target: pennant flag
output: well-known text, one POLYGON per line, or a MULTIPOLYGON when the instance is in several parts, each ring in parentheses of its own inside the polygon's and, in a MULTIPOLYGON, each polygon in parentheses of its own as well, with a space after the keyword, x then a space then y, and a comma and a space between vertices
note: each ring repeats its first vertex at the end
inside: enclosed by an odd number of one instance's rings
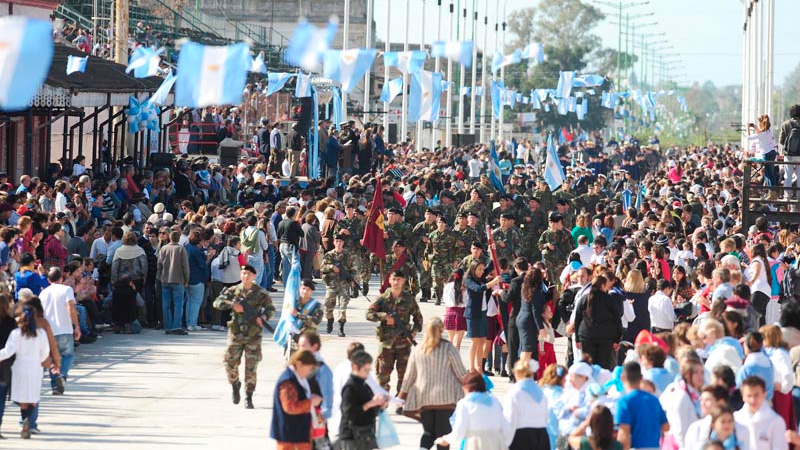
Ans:
POLYGON ((564 183, 565 175, 554 144, 551 136, 548 136, 547 145, 547 154, 544 175, 545 180, 552 192, 559 188, 564 183))
POLYGON ((488 172, 489 179, 493 186, 503 195, 505 195, 505 189, 502 180, 502 173, 499 167, 499 159, 497 154, 494 140, 490 140, 490 157, 488 162, 489 164, 487 172, 488 172))
POLYGON ((588 112, 588 99, 584 98, 583 100, 577 108, 576 111, 578 118, 578 120, 582 121, 585 117, 588 112))
POLYGON ((133 71, 134 78, 144 78, 157 75, 161 59, 159 54, 163 52, 164 48, 157 50, 152 47, 137 47, 132 53, 129 59, 129 63, 126 69, 126 73, 133 71))
POLYGON ((85 73, 88 61, 88 56, 84 57, 69 55, 68 60, 66 66, 66 74, 69 75, 75 72, 85 73))
POLYGON ((504 93, 503 102, 504 105, 508 105, 509 106, 513 109, 515 105, 516 101, 516 94, 514 90, 510 89, 506 89, 504 93))
POLYGON ((380 177, 377 177, 373 199, 366 224, 363 237, 360 244, 380 259, 385 259, 386 255, 383 236, 384 230, 384 216, 383 212, 384 208, 382 185, 380 177))
POLYGON ((527 105, 528 104, 530 103, 530 97, 526 96, 523 96, 522 99, 522 103, 527 105))
POLYGON ((618 94, 616 93, 603 92, 601 99, 601 105, 606 108, 610 109, 614 109, 618 101, 618 94))
POLYGON ((391 103, 396 96, 403 92, 403 77, 398 77, 391 80, 387 83, 384 83, 380 99, 381 102, 391 103))
POLYGON ((523 97, 521 93, 515 93, 515 102, 517 103, 521 103, 523 99, 523 97))
POLYGON ((431 48, 431 57, 443 57, 457 62, 466 68, 470 68, 472 64, 473 50, 474 45, 472 41, 455 41, 453 42, 435 41, 431 48))
POLYGON ((404 52, 388 52, 384 53, 384 64, 388 67, 397 67, 403 74, 416 73, 422 69, 427 58, 427 53, 424 51, 408 51, 404 52))
POLYGON ((568 111, 571 112, 575 113, 577 109, 577 98, 573 96, 570 97, 566 99, 568 104, 568 111))
POLYGON ((251 60, 249 46, 245 43, 239 43, 226 46, 207 46, 189 41, 183 44, 179 54, 178 63, 179 70, 175 90, 175 106, 200 107, 218 105, 237 105, 241 103, 243 90, 246 82, 247 70, 250 66, 251 60))
MULTIPOLYGON (((309 307, 307 303, 304 308, 300 308, 298 304, 300 285, 301 268, 299 255, 295 252, 292 259, 291 268, 287 278, 281 315, 273 334, 274 339, 280 347, 285 348, 292 338, 292 335, 299 333, 301 326, 297 318, 291 314, 291 309, 297 309, 299 313, 301 309, 306 309, 310 312, 314 307, 309 307)), ((312 299, 309 303, 318 302, 312 299)))
POLYGON ((297 75, 283 72, 277 73, 270 72, 268 75, 268 84, 265 91, 265 95, 269 96, 277 92, 282 89, 285 84, 288 80, 297 75))
POLYGON ((0 110, 9 111, 18 110, 27 108, 45 80, 51 64, 54 50, 52 25, 50 21, 46 21, 27 18, 23 16, 5 16, 0 19, 0 28, 2 32, 0 36, 0 110))
POLYGON ((491 80, 491 91, 492 107, 493 115, 495 119, 499 119, 501 112, 502 112, 503 100, 505 89, 503 82, 499 80, 491 80))
POLYGON ((582 75, 573 79, 572 87, 597 87, 601 86, 604 82, 605 78, 599 75, 582 75))
POLYGON ((159 87, 156 91, 150 98, 148 101, 148 103, 156 105, 164 105, 171 89, 175 82, 177 78, 171 69, 167 75, 167 76, 159 87))
POLYGON ((408 109, 408 120, 414 122, 421 120, 426 121, 433 121, 438 119, 440 107, 442 74, 422 70, 412 75, 410 90, 410 95, 408 109))
POLYGON ((252 61, 251 65, 250 72, 263 74, 267 74, 267 68, 264 60, 264 56, 263 52, 259 52, 259 53, 252 61))
POLYGON ((541 104, 541 100, 539 96, 539 94, 537 90, 531 90, 530 97, 531 101, 530 102, 532 106, 533 109, 541 109, 542 105, 541 104))
POLYGON ((484 95, 484 91, 485 91, 483 86, 478 86, 476 87, 475 88, 475 94, 476 96, 480 96, 484 95))
POLYGON ((545 55, 544 52, 543 44, 539 43, 531 43, 526 45, 522 51, 521 54, 522 59, 532 59, 539 63, 543 63, 545 55))
POLYGON ((471 88, 468 86, 462 86, 460 92, 462 97, 463 96, 469 96, 470 94, 471 88))
POLYGON ((323 75, 327 78, 332 79, 342 85, 342 91, 348 93, 363 79, 366 72, 372 65, 377 53, 375 49, 351 49, 342 51, 336 50, 329 50, 324 53, 323 75))
POLYGON ((631 206, 633 200, 632 197, 632 192, 627 188, 625 188, 621 194, 622 199, 623 213, 627 212, 627 211, 631 206))
POLYGON ((307 74, 298 73, 297 78, 295 93, 295 97, 297 98, 312 97, 311 74, 305 75, 307 74))
POLYGON ((336 34, 338 29, 338 21, 336 17, 331 17, 325 28, 318 28, 306 20, 302 20, 297 26, 293 32, 288 47, 285 52, 284 57, 285 61, 290 64, 310 72, 314 71, 318 73, 325 52, 329 50, 330 45, 336 34))
POLYGON ((496 51, 492 60, 492 72, 495 73, 503 67, 513 64, 520 63, 522 59, 521 52, 520 50, 516 50, 510 54, 504 56, 500 51, 496 51))
POLYGON ((557 102, 557 111, 559 115, 565 116, 568 114, 569 104, 569 99, 567 98, 555 99, 556 98, 552 99, 557 102))
POLYGON ((571 92, 573 80, 575 76, 575 71, 562 71, 559 78, 558 85, 556 89, 555 98, 568 98, 571 92))

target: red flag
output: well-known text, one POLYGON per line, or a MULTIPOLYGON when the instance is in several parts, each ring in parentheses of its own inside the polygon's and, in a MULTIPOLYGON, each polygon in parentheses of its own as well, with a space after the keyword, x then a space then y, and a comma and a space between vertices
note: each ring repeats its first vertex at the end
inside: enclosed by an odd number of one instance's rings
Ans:
POLYGON ((405 208, 407 204, 406 200, 404 199, 402 195, 400 195, 397 191, 393 191, 393 195, 394 199, 400 203, 401 207, 405 208))
POLYGON ((384 207, 381 179, 377 178, 373 200, 365 228, 364 234, 360 244, 365 247, 377 257, 381 259, 385 259, 386 254, 383 235, 384 231, 384 217, 383 213, 384 207))

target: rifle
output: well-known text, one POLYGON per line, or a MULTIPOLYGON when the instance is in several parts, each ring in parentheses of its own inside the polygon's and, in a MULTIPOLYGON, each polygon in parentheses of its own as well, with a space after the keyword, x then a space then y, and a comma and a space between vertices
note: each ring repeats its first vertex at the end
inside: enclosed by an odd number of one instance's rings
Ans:
POLYGON ((417 342, 413 338, 411 332, 408 328, 408 324, 404 321, 399 318, 396 311, 392 311, 387 313, 394 321, 394 327, 391 328, 391 335, 397 336, 401 338, 405 338, 412 346, 416 346, 417 342))
MULTIPOLYGON (((333 267, 337 267, 339 270, 338 274, 342 280, 350 284, 351 285, 351 289, 350 298, 357 298, 359 290, 358 284, 351 273, 343 267, 342 263, 335 262, 333 267)), ((365 299, 366 297, 369 302, 369 300, 365 295, 365 299)))
POLYGON ((263 310, 257 310, 250 305, 245 301, 244 297, 240 297, 234 302, 241 305, 244 309, 243 316, 245 322, 255 322, 259 318, 261 319, 263 327, 267 329, 269 332, 274 334, 275 331, 273 327, 268 323, 268 319, 266 315, 263 310))

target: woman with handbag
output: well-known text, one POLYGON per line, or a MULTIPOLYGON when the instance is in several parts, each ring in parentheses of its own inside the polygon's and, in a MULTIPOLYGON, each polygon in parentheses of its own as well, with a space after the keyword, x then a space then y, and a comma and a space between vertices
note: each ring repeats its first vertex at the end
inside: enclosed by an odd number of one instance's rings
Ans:
POLYGON ((342 415, 340 423, 338 445, 341 450, 372 450, 378 447, 375 426, 376 418, 380 410, 388 404, 388 397, 380 395, 374 395, 372 389, 366 384, 366 380, 372 368, 372 357, 365 352, 359 351, 350 357, 352 370, 351 376, 342 389, 342 396, 341 409, 342 415))
POLYGON ((274 408, 270 436, 277 441, 277 450, 312 450, 312 426, 316 418, 316 408, 322 403, 322 396, 312 394, 311 386, 308 379, 317 364, 316 358, 310 350, 300 350, 292 355, 287 367, 278 379, 275 387, 273 404, 274 408))

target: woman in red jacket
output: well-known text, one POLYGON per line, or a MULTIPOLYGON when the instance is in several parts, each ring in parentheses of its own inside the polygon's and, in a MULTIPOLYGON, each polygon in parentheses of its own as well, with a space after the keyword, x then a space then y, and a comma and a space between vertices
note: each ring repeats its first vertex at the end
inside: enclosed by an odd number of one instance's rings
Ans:
POLYGON ((44 265, 48 269, 51 267, 58 267, 63 270, 68 255, 67 250, 62 243, 62 239, 64 232, 60 223, 57 222, 50 225, 48 229, 48 235, 45 241, 44 256, 45 254, 44 265))

